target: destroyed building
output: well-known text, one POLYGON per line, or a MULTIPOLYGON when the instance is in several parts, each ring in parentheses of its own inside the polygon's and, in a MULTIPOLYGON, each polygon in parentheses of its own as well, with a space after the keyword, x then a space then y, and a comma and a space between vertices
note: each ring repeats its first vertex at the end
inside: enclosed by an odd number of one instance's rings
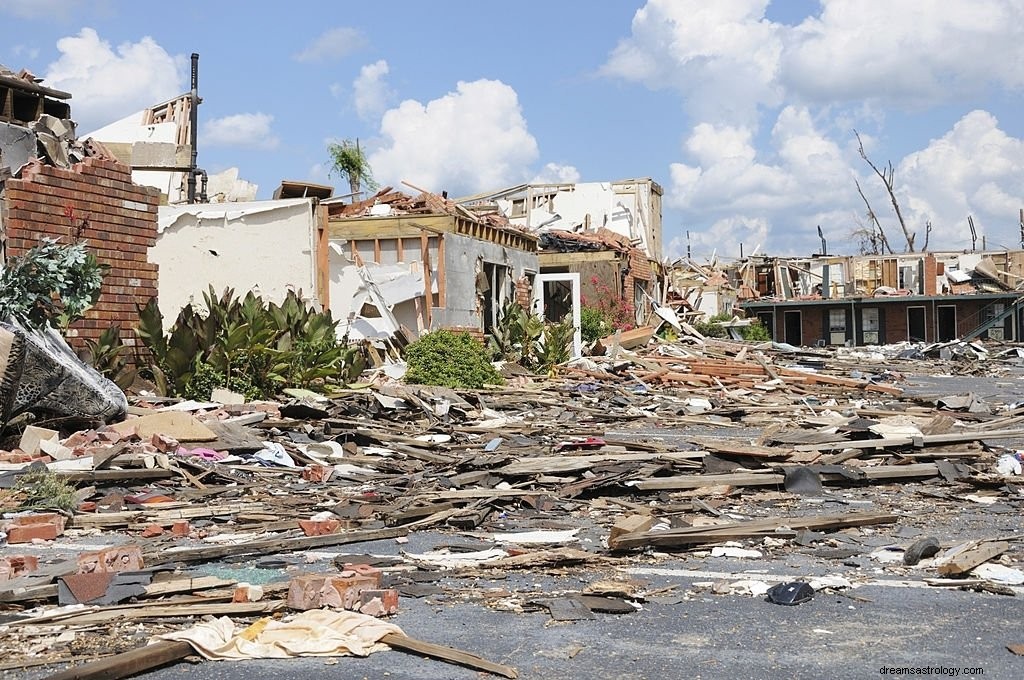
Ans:
POLYGON ((820 256, 805 258, 750 257, 729 269, 729 277, 739 292, 739 303, 746 313, 757 317, 776 339, 794 345, 877 345, 903 341, 940 342, 955 339, 1019 340, 1024 329, 1021 284, 1024 280, 1024 251, 1005 250, 978 252, 939 252, 852 256, 820 256))
POLYGON ((68 334, 73 343, 96 338, 115 323, 127 328, 134 324, 138 307, 157 294, 158 266, 148 259, 148 250, 156 243, 158 191, 133 182, 131 169, 97 144, 77 139, 69 102, 71 94, 45 87, 29 72, 14 73, 0 65, 0 260, 23 254, 46 237, 68 243, 84 239, 100 263, 108 266, 100 299, 84 319, 73 324, 68 334))
POLYGON ((651 313, 652 303, 661 301, 663 292, 661 186, 649 178, 605 182, 536 184, 526 184, 459 199, 458 203, 480 214, 496 214, 507 218, 509 223, 539 237, 538 261, 543 275, 578 274, 581 284, 580 293, 584 301, 593 301, 609 294, 626 302, 633 308, 636 324, 643 324, 651 313))
POLYGON ((330 308, 352 339, 389 336, 403 327, 417 333, 443 328, 465 331, 478 335, 490 333, 506 304, 514 299, 527 308, 533 297, 534 279, 539 273, 536 236, 510 225, 499 215, 478 215, 443 197, 425 191, 414 198, 386 187, 369 199, 348 204, 330 202, 330 308))

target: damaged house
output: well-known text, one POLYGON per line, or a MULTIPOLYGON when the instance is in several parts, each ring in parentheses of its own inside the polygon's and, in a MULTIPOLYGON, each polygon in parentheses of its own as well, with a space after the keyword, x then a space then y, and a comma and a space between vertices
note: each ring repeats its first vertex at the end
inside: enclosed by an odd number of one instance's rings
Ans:
POLYGON ((386 187, 371 198, 350 204, 328 201, 330 252, 330 308, 351 339, 386 337, 403 330, 412 335, 438 329, 464 330, 477 335, 489 333, 499 320, 504 306, 514 299, 527 308, 534 296, 534 279, 538 276, 537 237, 510 225, 499 215, 478 215, 441 196, 425 192, 414 198, 386 187))
MULTIPOLYGON (((71 94, 42 86, 29 72, 14 73, 0 66, 0 259, 23 254, 45 238, 60 239, 64 244, 84 240, 99 262, 108 266, 100 299, 83 320, 74 323, 67 335, 81 348, 81 339, 94 339, 112 325, 131 328, 137 318, 137 309, 157 294, 158 267, 147 255, 156 240, 159 191, 133 182, 131 169, 91 140, 78 141, 68 102, 71 94)), ((125 344, 131 344, 135 339, 126 333, 125 344)))
POLYGON ((749 316, 756 315, 777 340, 796 345, 877 345, 903 341, 940 342, 956 339, 1020 340, 1024 325, 1024 250, 975 252, 938 252, 836 257, 782 258, 759 257, 746 259, 729 273, 740 293, 740 305, 749 316))
POLYGON ((651 313, 652 301, 662 302, 664 287, 661 277, 662 235, 661 208, 662 187, 649 178, 606 182, 542 184, 526 184, 460 199, 459 204, 480 214, 496 214, 507 218, 509 223, 537 236, 540 250, 538 256, 541 274, 552 277, 550 295, 555 295, 557 286, 567 287, 569 279, 561 280, 558 275, 576 274, 580 281, 583 300, 595 300, 610 293, 633 307, 636 323, 644 324, 651 313))

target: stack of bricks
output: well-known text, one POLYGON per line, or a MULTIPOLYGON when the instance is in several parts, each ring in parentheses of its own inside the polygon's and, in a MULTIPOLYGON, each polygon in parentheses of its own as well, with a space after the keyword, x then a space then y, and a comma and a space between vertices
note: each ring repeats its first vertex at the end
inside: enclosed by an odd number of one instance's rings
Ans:
POLYGON ((157 265, 148 261, 148 252, 157 240, 157 207, 159 203, 159 190, 132 184, 130 168, 116 161, 91 157, 67 170, 35 162, 24 169, 21 178, 6 180, 0 208, 4 213, 8 257, 23 254, 46 237, 59 239, 64 244, 84 239, 99 262, 111 266, 104 278, 101 298, 85 317, 71 326, 69 340, 73 346, 82 347, 85 339, 95 339, 111 325, 120 324, 125 344, 134 344, 135 336, 130 330, 138 323, 137 309, 157 295, 157 265))
POLYGON ((397 614, 399 596, 396 589, 381 587, 382 575, 380 570, 364 564, 346 564, 341 572, 334 574, 299 574, 291 579, 286 603, 290 608, 303 611, 325 607, 350 610, 377 617, 397 614))

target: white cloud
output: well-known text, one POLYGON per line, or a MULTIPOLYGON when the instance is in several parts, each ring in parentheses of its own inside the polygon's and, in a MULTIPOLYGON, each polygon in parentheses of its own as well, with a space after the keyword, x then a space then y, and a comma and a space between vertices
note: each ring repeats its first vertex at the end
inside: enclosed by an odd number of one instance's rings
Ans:
POLYGON ((1024 85, 1024 44, 1019 38, 1019 28, 1024 21, 1024 4, 1017 0, 903 0, 899 2, 866 2, 862 0, 830 0, 823 2, 820 16, 811 16, 788 34, 779 70, 786 88, 808 100, 846 102, 873 99, 910 106, 953 100, 984 89, 989 83, 1014 88, 1024 85))
POLYGON ((931 141, 925 149, 909 155, 898 164, 895 176, 902 208, 909 225, 919 232, 916 240, 919 247, 924 240, 924 224, 929 221, 933 224, 932 242, 955 248, 970 247, 970 237, 966 218, 972 214, 979 233, 987 235, 989 246, 1020 247, 1018 212, 1024 203, 1024 140, 1012 137, 999 128, 998 121, 988 112, 977 110, 964 115, 943 137, 931 141))
POLYGON ((43 84, 72 93, 72 115, 83 131, 96 128, 178 95, 182 90, 181 67, 185 62, 170 55, 150 37, 144 37, 136 43, 126 42, 118 45, 115 51, 109 42, 101 40, 94 28, 83 28, 78 35, 61 38, 56 44, 61 56, 47 68, 43 84))
POLYGON ((549 183, 553 184, 566 183, 576 183, 580 181, 581 176, 579 170, 574 166, 549 162, 542 168, 540 172, 531 179, 530 183, 536 184, 549 183))
POLYGON ((241 113, 208 120, 202 128, 201 143, 213 146, 224 146, 254 149, 272 149, 278 146, 279 140, 273 133, 271 126, 274 118, 272 115, 261 113, 241 113))
POLYGON ((389 87, 385 77, 389 74, 389 67, 387 61, 382 60, 361 67, 360 73, 353 83, 354 99, 357 113, 362 120, 373 120, 384 112, 394 97, 393 91, 389 87))
POLYGON ((774 107, 786 98, 805 102, 860 105, 867 100, 912 107, 957 100, 993 85, 1011 88, 1024 87, 1024 41, 1019 40, 1019 27, 1024 21, 1024 4, 1019 0, 907 0, 896 2, 853 0, 822 0, 820 12, 791 27, 766 19, 767 0, 651 0, 634 15, 631 36, 619 42, 601 71, 606 75, 641 83, 653 89, 669 88, 680 92, 687 110, 696 120, 750 124, 760 107, 774 107))
POLYGON ((636 13, 632 23, 632 35, 618 44, 601 71, 606 75, 640 82, 653 89, 671 88, 683 95, 688 110, 699 120, 714 120, 748 124, 753 118, 759 105, 775 105, 781 100, 776 74, 782 49, 780 27, 762 18, 769 0, 718 0, 712 3, 701 0, 651 0, 636 13))
POLYGON ((471 82, 459 82, 455 91, 424 104, 409 99, 384 114, 381 123, 382 145, 368 158, 377 181, 392 185, 405 180, 436 192, 447 190, 454 194, 468 194, 523 182, 529 175, 528 166, 539 156, 536 140, 528 131, 515 90, 502 82, 484 79, 471 82))
POLYGON ((327 30, 309 43, 303 50, 293 55, 294 59, 301 62, 321 62, 338 60, 360 49, 366 45, 366 38, 357 30, 350 27, 336 27, 327 30))

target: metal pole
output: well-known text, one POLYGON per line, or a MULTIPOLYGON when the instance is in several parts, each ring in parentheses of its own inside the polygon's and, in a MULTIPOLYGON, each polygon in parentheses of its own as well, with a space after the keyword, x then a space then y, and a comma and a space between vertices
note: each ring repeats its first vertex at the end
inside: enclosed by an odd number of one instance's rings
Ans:
POLYGON ((191 81, 190 104, 190 141, 191 147, 190 168, 187 180, 187 199, 189 204, 195 204, 196 198, 197 139, 198 115, 199 98, 198 93, 198 69, 199 53, 191 53, 191 81))

